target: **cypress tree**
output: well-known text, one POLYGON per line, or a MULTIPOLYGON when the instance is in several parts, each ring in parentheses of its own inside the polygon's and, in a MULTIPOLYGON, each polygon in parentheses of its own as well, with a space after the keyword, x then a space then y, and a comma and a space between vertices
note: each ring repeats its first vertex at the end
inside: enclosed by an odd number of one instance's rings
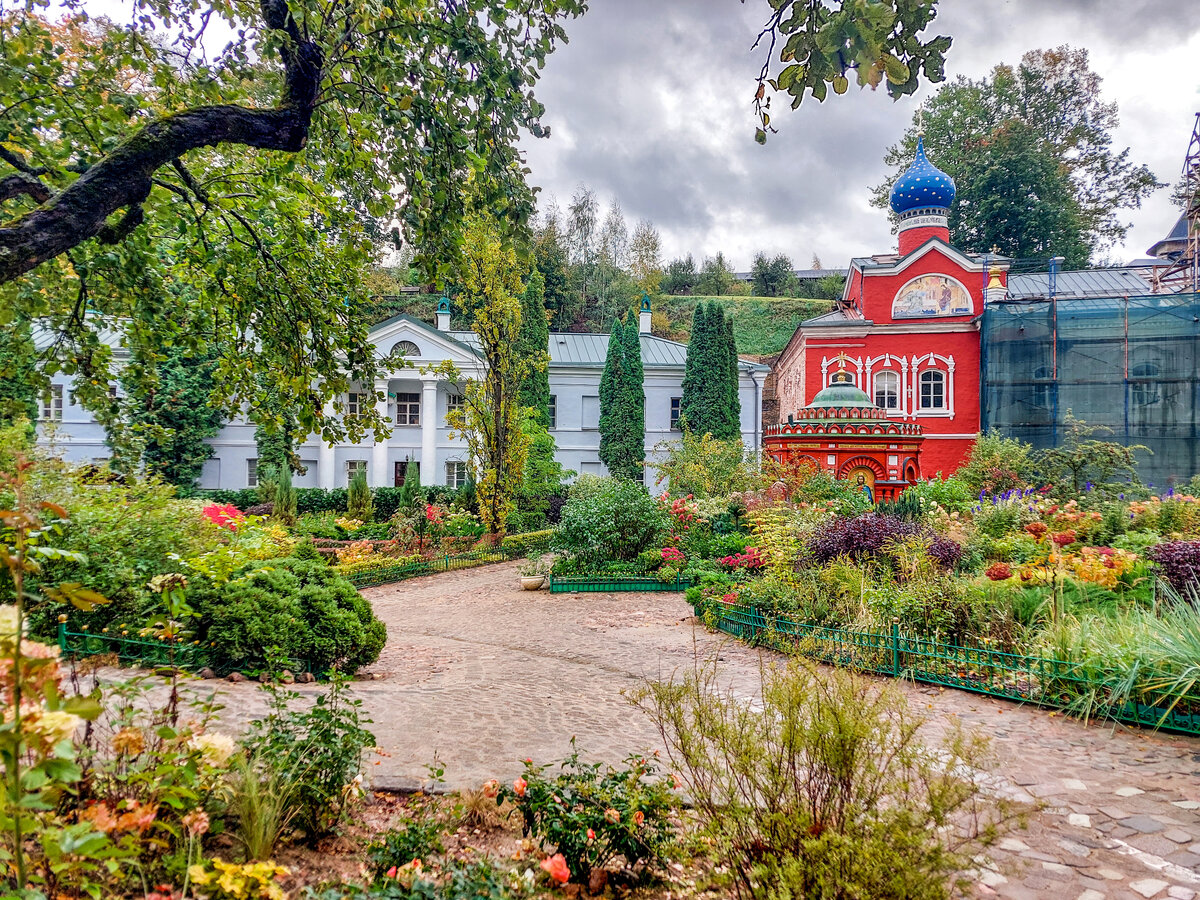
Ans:
POLYGON ((691 334, 688 343, 680 406, 680 422, 683 429, 698 435, 704 435, 707 421, 703 411, 706 374, 705 369, 706 361, 705 356, 708 337, 708 315, 704 304, 698 304, 694 310, 691 334))
POLYGON ((707 330, 703 351, 705 377, 703 394, 704 418, 705 425, 702 432, 698 428, 697 433, 711 433, 715 439, 726 439, 728 432, 727 410, 728 404, 727 371, 728 365, 724 342, 724 327, 725 319, 723 309, 714 301, 709 301, 706 312, 707 330))
POLYGON ((624 442, 626 463, 632 479, 639 480, 644 470, 642 464, 645 458, 645 408, 644 371, 641 354, 640 335, 637 319, 630 315, 623 331, 626 387, 624 391, 626 434, 624 442))
POLYGON ((725 346, 728 363, 727 372, 727 383, 728 395, 726 403, 726 410, 729 421, 729 439, 738 439, 741 433, 740 420, 740 411, 738 357, 731 316, 723 316, 724 320, 725 346))
POLYGON ((607 349, 605 365, 599 388, 599 424, 600 440, 599 457, 612 474, 617 475, 620 468, 622 454, 620 449, 625 433, 623 418, 624 395, 626 387, 623 330, 619 320, 614 318, 607 349))

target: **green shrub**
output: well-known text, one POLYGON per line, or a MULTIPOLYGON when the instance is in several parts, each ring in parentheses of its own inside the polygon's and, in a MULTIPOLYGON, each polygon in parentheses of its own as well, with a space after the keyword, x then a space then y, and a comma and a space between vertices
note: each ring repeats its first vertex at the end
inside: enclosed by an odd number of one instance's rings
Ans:
POLYGON ((443 851, 439 823, 429 815, 420 815, 405 822, 398 828, 387 831, 370 844, 367 849, 367 856, 371 863, 374 878, 379 879, 389 868, 402 866, 418 859, 428 863, 433 855, 443 851))
POLYGON ((1034 463, 1032 457, 1032 446, 1018 439, 1004 437, 994 431, 978 435, 965 465, 955 473, 955 477, 965 485, 971 498, 978 498, 981 493, 996 495, 1008 490, 1027 487, 1034 476, 1034 463))
POLYGON ((385 626, 375 618, 369 604, 350 583, 322 561, 291 557, 267 561, 223 586, 198 581, 189 599, 201 615, 201 632, 210 644, 213 665, 218 669, 261 668, 267 664, 272 652, 305 662, 320 672, 333 667, 351 673, 377 659, 387 636, 385 626))
POLYGON ((920 504, 923 512, 929 512, 932 504, 936 503, 948 512, 966 513, 970 511, 977 498, 977 492, 973 492, 968 484, 956 475, 944 480, 937 476, 929 480, 921 481, 905 490, 901 497, 902 502, 905 498, 912 498, 907 502, 920 504))
POLYGON ((622 479, 606 479, 593 491, 589 490, 581 496, 573 494, 564 508, 555 543, 556 548, 578 557, 583 563, 600 567, 613 560, 632 561, 644 550, 656 544, 661 538, 667 526, 667 515, 659 503, 641 485, 622 479))
POLYGON ((297 500, 292 480, 292 474, 289 466, 285 465, 276 472, 276 484, 273 515, 282 523, 290 526, 295 524, 297 515, 297 500))
POLYGON ((543 552, 549 545, 556 533, 556 529, 546 529, 544 530, 508 535, 501 540, 499 549, 508 556, 515 558, 527 555, 531 552, 543 552))
POLYGON ((671 781, 655 777, 655 766, 644 757, 628 756, 623 769, 582 762, 572 742, 573 752, 562 762, 553 766, 559 773, 552 778, 545 775, 552 766, 526 762, 522 778, 499 792, 497 803, 510 801, 522 818, 524 835, 534 837, 543 848, 551 847, 565 858, 572 881, 587 883, 591 869, 601 868, 620 855, 631 868, 643 864, 651 868, 661 865, 674 837, 668 817, 674 806, 671 781))
POLYGON ((1011 815, 1007 804, 987 793, 987 779, 978 775, 991 765, 985 740, 953 728, 935 749, 924 746, 917 735, 923 719, 909 710, 902 694, 892 686, 880 687, 851 673, 795 663, 764 671, 761 692, 754 704, 719 683, 715 659, 673 683, 656 683, 643 688, 634 699, 654 720, 680 771, 713 852, 742 896, 766 898, 907 898, 911 900, 941 900, 953 895, 956 874, 971 868, 979 851, 995 840, 1011 815))
POLYGON ((363 750, 375 744, 375 736, 363 727, 371 722, 361 714, 362 701, 347 697, 348 677, 337 675, 327 692, 318 694, 311 707, 301 710, 291 708, 300 695, 268 684, 263 688, 269 695, 270 714, 264 719, 255 720, 243 742, 251 758, 269 760, 275 768, 286 774, 289 803, 284 815, 311 838, 327 834, 341 822, 348 800, 354 796, 354 778, 361 773, 363 750))
POLYGON ((347 515, 351 518, 366 523, 372 520, 374 511, 371 491, 364 473, 360 469, 352 478, 349 485, 347 497, 347 515))

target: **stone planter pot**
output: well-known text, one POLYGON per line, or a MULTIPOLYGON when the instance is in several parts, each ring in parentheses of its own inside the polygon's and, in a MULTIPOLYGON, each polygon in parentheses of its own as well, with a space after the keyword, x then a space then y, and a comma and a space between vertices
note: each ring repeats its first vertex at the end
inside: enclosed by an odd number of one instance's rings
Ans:
POLYGON ((545 575, 536 575, 534 576, 521 576, 520 579, 522 589, 530 591, 537 590, 543 586, 545 579, 545 575))

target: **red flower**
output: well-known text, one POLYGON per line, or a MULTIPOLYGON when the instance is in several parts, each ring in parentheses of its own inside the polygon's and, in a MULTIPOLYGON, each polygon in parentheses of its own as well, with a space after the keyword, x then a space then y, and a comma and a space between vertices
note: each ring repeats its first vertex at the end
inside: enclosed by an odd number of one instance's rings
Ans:
POLYGON ((1010 579, 1013 573, 1011 568, 1007 563, 1001 562, 996 562, 986 570, 985 574, 991 581, 1000 581, 1010 579))
POLYGON ((1063 547, 1076 542, 1077 538, 1075 531, 1071 530, 1067 530, 1052 535, 1052 541, 1060 547, 1063 547))
POLYGON ((591 828, 588 828, 586 833, 588 842, 590 843, 594 841, 596 837, 595 831, 591 828))
POLYGON ((235 532, 244 518, 244 514, 232 504, 210 504, 202 509, 201 514, 219 527, 225 528, 235 532))
POLYGON ((541 868, 548 873, 552 881, 558 884, 564 884, 568 882, 570 877, 570 871, 562 854, 558 853, 553 856, 541 861, 541 868))
POLYGON ((1039 522, 1035 522, 1025 526, 1024 530, 1036 539, 1039 540, 1044 536, 1049 529, 1044 523, 1039 522))

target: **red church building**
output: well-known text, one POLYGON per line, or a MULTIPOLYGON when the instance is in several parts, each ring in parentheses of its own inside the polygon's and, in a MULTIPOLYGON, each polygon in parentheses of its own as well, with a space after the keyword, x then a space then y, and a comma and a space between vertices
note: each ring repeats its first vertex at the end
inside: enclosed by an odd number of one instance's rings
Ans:
MULTIPOLYGON (((908 455, 909 465, 883 441, 870 450, 856 448, 857 475, 869 468, 880 481, 893 483, 950 474, 966 460, 980 427, 980 318, 986 300, 1005 296, 1007 272, 1005 260, 964 253, 949 244, 948 214, 955 192, 952 180, 928 161, 920 141, 914 162, 893 186, 889 204, 899 218, 899 252, 853 259, 844 292, 835 310, 802 323, 775 365, 781 414, 795 422, 843 368, 889 422, 917 427, 906 431, 923 435, 919 455, 908 455), (874 461, 864 468, 864 454, 874 461)), ((764 451, 782 460, 799 452, 786 422, 764 429, 764 451)), ((818 463, 838 477, 849 477, 840 469, 844 455, 826 440, 828 453, 817 456, 818 463)))

